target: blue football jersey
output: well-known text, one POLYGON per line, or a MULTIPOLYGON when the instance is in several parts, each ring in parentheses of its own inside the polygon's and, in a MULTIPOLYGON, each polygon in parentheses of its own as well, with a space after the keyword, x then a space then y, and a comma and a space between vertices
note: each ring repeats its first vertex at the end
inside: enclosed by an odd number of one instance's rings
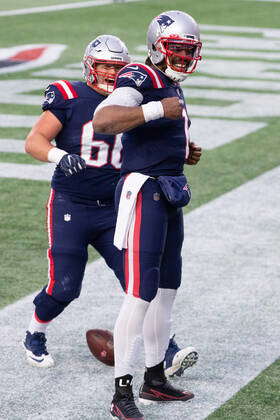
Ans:
POLYGON ((116 82, 116 87, 131 87, 138 90, 143 96, 143 104, 153 101, 159 101, 167 97, 179 97, 184 105, 183 113, 183 117, 177 120, 162 118, 151 121, 124 133, 122 138, 123 152, 122 174, 130 172, 140 172, 151 176, 168 175, 181 175, 183 172, 183 166, 189 150, 188 144, 189 140, 188 129, 190 123, 187 114, 183 93, 178 83, 174 82, 163 73, 157 69, 138 63, 134 63, 126 66, 119 72, 116 82))
POLYGON ((92 124, 92 117, 96 108, 106 97, 98 93, 83 82, 71 82, 64 80, 60 80, 49 85, 45 92, 45 99, 42 106, 43 110, 49 110, 59 119, 63 126, 55 140, 57 147, 64 150, 68 153, 80 155, 87 162, 87 169, 69 177, 66 177, 59 167, 56 167, 52 180, 52 188, 60 192, 66 193, 76 198, 88 200, 113 200, 115 188, 119 179, 121 163, 121 135, 116 136, 100 134, 95 133, 92 124))

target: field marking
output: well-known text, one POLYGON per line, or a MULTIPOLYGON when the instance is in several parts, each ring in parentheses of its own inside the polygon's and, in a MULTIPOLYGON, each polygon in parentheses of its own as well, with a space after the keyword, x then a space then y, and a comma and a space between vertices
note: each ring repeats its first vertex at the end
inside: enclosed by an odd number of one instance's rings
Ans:
MULTIPOLYGON (((55 166, 53 163, 35 164, 37 165, 31 164, 26 164, 4 163, 0 162, 0 178, 10 178, 30 180, 45 181, 50 181, 52 177, 54 170, 55 166)), ((1 146, 1 139, 0 144, 1 146)))
POLYGON ((25 149, 24 146, 25 142, 23 140, 9 139, 0 139, 0 152, 13 153, 25 153, 25 149))
MULTIPOLYGON (((278 252, 279 246, 279 224, 278 199, 280 192, 280 166, 185 215, 184 219, 186 236, 183 249, 184 262, 182 287, 179 292, 174 312, 173 321, 179 344, 191 344, 196 346, 200 354, 200 360, 196 367, 188 370, 184 378, 177 379, 176 383, 194 391, 196 398, 190 403, 177 403, 144 409, 148 419, 166 420, 175 416, 183 420, 203 420, 279 357, 279 332, 280 298, 279 281, 280 265, 278 252)), ((113 370, 97 362, 89 353, 85 339, 86 330, 92 328, 112 328, 123 297, 114 276, 101 259, 87 266, 84 286, 80 299, 72 304, 50 327, 48 344, 57 364, 54 369, 40 370, 26 365, 20 343, 31 315, 33 294, 0 310, 1 339, 0 346, 0 373, 2 378, 0 390, 1 417, 16 420, 69 420, 90 419, 103 420, 107 417, 113 390, 113 370)), ((140 359, 135 377, 135 388, 141 384, 143 371, 140 359)))
MULTIPOLYGON (((238 121, 223 120, 212 118, 213 119, 193 117, 191 119, 192 123, 190 129, 191 139, 198 144, 205 150, 210 150, 246 136, 259 130, 267 125, 266 123, 258 122, 253 122, 243 121, 242 124, 238 121)), ((190 109, 195 108, 191 104, 190 109)), ((195 109, 193 113, 195 116, 195 109)))
POLYGON ((0 127, 32 127, 38 118, 38 116, 16 115, 18 114, 0 114, 0 127))
POLYGON ((279 38, 280 36, 280 29, 268 28, 237 26, 216 25, 202 24, 203 25, 199 25, 201 30, 204 31, 210 31, 241 33, 254 33, 258 34, 259 33, 263 34, 264 37, 272 38, 274 37, 279 38))
MULTIPOLYGON (((29 14, 49 12, 55 11, 59 11, 69 9, 73 9, 91 7, 97 6, 108 5, 114 3, 118 3, 118 1, 112 0, 93 0, 95 1, 90 1, 74 3, 70 3, 58 5, 39 7, 19 9, 4 11, 0 12, 0 17, 5 16, 25 15, 29 14)), ((142 0, 124 0, 120 2, 136 2, 142 0)))
MULTIPOLYGON (((203 31, 215 30, 216 34, 204 33, 203 37, 207 55, 217 54, 222 58, 218 59, 209 58, 203 61, 200 68, 201 73, 214 75, 213 77, 199 76, 186 79, 182 84, 187 99, 207 98, 211 101, 206 104, 189 105, 190 117, 200 125, 193 124, 191 129, 194 140, 199 140, 203 148, 211 149, 247 135, 265 126, 265 122, 244 121, 244 118, 250 119, 256 117, 260 119, 271 116, 278 116, 280 107, 280 78, 279 73, 280 63, 238 60, 239 54, 243 56, 250 55, 259 58, 263 50, 274 51, 269 58, 277 58, 279 54, 279 47, 280 31, 268 28, 258 28, 227 26, 201 25, 203 31), (218 105, 212 105, 211 100, 222 99, 226 98, 233 103, 218 105), (238 36, 227 35, 219 36, 219 31, 239 32, 238 36), (234 55, 236 61, 222 59, 223 55, 234 55), (244 33, 258 33, 260 37, 246 37, 244 33), (214 141, 210 140, 209 131, 213 132, 214 141), (228 121, 222 119, 218 123, 219 117, 228 118, 228 121), (216 76, 218 75, 225 77, 224 79, 216 76), (228 90, 234 88, 234 93, 228 90), (243 88, 250 92, 241 91, 243 88), (257 93, 250 90, 262 91, 257 93), (270 93, 263 92, 268 89, 270 93), (265 80, 267 78, 275 80, 265 80), (246 78, 242 78, 244 74, 246 78)), ((30 94, 33 90, 41 89, 48 84, 48 80, 29 79, 21 80, 0 81, 1 93, 0 103, 39 105, 42 99, 39 95, 30 94)), ((69 63, 65 69, 57 68, 45 69, 33 72, 34 76, 61 78, 80 79, 80 63, 69 63)), ((25 126, 31 127, 37 117, 25 116, 0 115, 0 127, 25 126)), ((28 166, 27 173, 21 175, 27 179, 30 173, 38 179, 45 179, 46 172, 31 171, 28 166)), ((17 173, 17 168, 13 164, 8 168, 4 166, 0 170, 17 173)), ((10 148, 15 151, 17 146, 2 143, 2 147, 6 150, 10 148)), ((146 50, 146 46, 140 45, 135 48, 139 52, 146 50)), ((133 58, 143 61, 145 57, 139 54, 133 58)), ((24 166, 20 168, 24 171, 24 166)))
MULTIPOLYGON (((210 150, 243 137, 260 129, 265 127, 268 124, 259 122, 250 122, 244 121, 241 126, 240 121, 229 121, 225 120, 201 118, 193 117, 191 128, 190 127, 191 138, 201 146, 204 150, 210 150)), ((24 178, 22 179, 30 179, 29 176, 36 176, 39 181, 41 174, 35 173, 27 168, 18 165, 23 165, 21 164, 10 164, 10 166, 1 167, 2 164, 0 162, 0 176, 7 177, 14 177, 18 178, 19 168, 21 168, 20 172, 24 178)), ((0 139, 0 152, 19 153, 25 153, 24 146, 24 140, 6 139, 0 139)), ((43 176, 51 176, 51 172, 43 172, 43 176)))

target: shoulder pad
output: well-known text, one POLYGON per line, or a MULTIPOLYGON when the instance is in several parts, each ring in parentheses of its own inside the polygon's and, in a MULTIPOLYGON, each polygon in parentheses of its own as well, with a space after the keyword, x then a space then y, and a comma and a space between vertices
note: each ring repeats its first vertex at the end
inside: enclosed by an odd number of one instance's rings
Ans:
POLYGON ((60 107, 69 99, 77 98, 78 96, 77 92, 73 87, 70 82, 64 80, 60 80, 53 83, 48 86, 45 91, 45 97, 42 106, 43 110, 54 108, 58 106, 60 107))
POLYGON ((53 83, 52 82, 52 86, 54 86, 58 89, 62 96, 65 100, 76 98, 78 97, 78 95, 76 91, 72 85, 71 82, 64 80, 60 80, 53 83))
POLYGON ((158 73, 151 67, 141 63, 131 63, 122 68, 118 74, 116 85, 118 87, 129 86, 140 90, 150 88, 161 88, 165 87, 165 85, 158 73))

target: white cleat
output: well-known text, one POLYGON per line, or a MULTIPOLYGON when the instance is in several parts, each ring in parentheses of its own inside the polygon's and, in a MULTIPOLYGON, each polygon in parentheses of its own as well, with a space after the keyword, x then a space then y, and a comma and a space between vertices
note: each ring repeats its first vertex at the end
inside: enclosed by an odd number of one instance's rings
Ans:
POLYGON ((198 360, 198 353, 195 348, 190 346, 180 349, 175 341, 173 336, 169 342, 169 346, 166 352, 165 357, 165 373, 166 377, 171 377, 175 375, 178 376, 182 376, 183 372, 188 368, 192 367, 198 360))
POLYGON ((41 368, 48 368, 54 366, 54 361, 51 355, 47 352, 46 343, 46 338, 44 333, 36 332, 32 334, 28 331, 27 331, 25 340, 23 342, 23 346, 26 352, 27 361, 30 365, 35 366, 41 368))

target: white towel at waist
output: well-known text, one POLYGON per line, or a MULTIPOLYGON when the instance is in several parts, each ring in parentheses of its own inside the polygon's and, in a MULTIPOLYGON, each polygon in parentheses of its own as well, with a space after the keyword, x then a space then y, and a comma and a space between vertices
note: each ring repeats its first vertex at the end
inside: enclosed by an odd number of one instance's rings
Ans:
POLYGON ((114 245, 120 250, 127 247, 128 234, 133 217, 135 209, 137 198, 138 193, 142 186, 146 181, 150 177, 139 173, 130 173, 126 178, 123 185, 118 211, 116 226, 114 237, 114 245))

